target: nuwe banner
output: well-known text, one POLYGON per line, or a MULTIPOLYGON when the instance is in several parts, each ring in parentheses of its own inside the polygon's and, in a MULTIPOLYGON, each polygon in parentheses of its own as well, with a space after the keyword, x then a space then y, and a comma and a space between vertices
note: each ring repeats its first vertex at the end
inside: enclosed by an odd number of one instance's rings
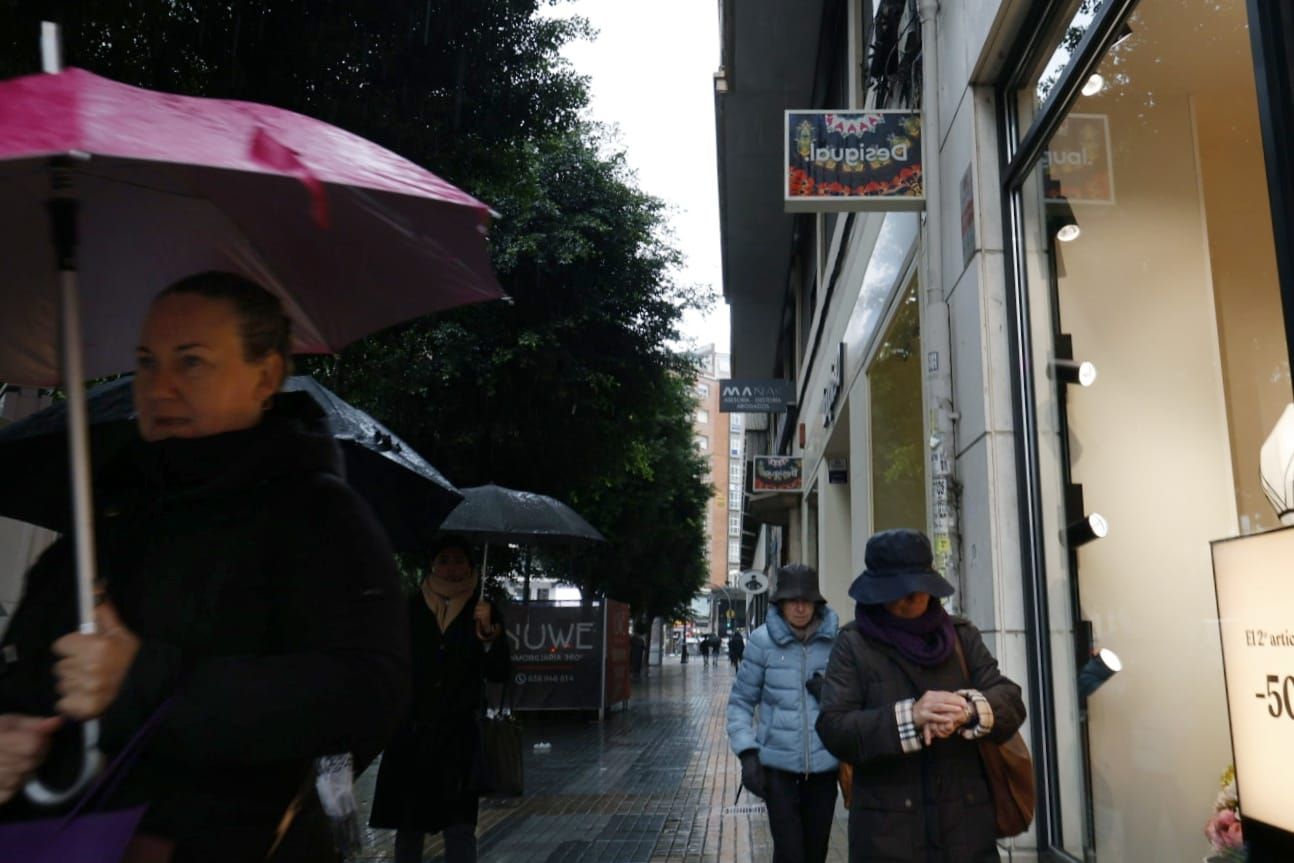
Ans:
POLYGON ((520 710, 603 710, 611 704, 628 699, 628 606, 614 601, 597 600, 587 605, 532 601, 527 608, 515 606, 509 611, 507 629, 512 655, 512 686, 510 694, 514 708, 520 710))
POLYGON ((920 210, 924 208, 924 180, 922 156, 922 122, 919 110, 827 111, 789 110, 785 112, 785 150, 784 204, 787 212, 876 211, 920 210))

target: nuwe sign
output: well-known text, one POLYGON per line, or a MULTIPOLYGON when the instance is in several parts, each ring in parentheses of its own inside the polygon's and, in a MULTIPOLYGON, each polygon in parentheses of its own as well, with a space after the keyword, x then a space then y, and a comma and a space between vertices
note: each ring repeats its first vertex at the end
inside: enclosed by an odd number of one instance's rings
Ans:
POLYGON ((740 380, 730 379, 720 383, 720 412, 785 413, 788 405, 795 403, 796 397, 793 382, 782 380, 740 380))
POLYGON ((922 156, 922 127, 920 111, 884 110, 847 112, 786 110, 784 138, 785 150, 784 202, 787 212, 878 211, 917 210, 924 209, 924 180, 922 156))

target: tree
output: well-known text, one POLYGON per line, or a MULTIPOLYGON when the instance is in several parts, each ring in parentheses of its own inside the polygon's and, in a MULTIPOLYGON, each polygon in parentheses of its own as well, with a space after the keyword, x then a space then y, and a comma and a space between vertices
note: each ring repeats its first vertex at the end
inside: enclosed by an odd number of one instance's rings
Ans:
POLYGON ((689 368, 669 351, 683 309, 702 302, 698 290, 674 284, 678 255, 665 237, 662 204, 638 190, 623 161, 593 127, 578 120, 587 100, 585 82, 559 58, 561 44, 589 33, 585 23, 540 17, 538 0, 378 0, 349 4, 307 0, 256 4, 233 0, 208 4, 182 0, 84 0, 50 4, 13 0, 0 5, 0 75, 36 72, 38 21, 47 15, 63 23, 67 62, 116 79, 158 90, 269 103, 318 117, 388 147, 486 200, 501 214, 491 234, 495 266, 512 302, 469 307, 376 334, 335 357, 303 363, 341 394, 390 426, 461 486, 497 483, 553 495, 572 504, 608 537, 609 543, 578 558, 575 580, 662 615, 684 604, 704 581, 704 466, 691 445, 689 368))

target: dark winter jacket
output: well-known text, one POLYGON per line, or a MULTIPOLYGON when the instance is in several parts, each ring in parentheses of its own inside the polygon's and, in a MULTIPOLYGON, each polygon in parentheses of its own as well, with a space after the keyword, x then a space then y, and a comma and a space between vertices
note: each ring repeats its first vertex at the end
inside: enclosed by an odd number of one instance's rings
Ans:
MULTIPOLYGON (((373 827, 410 829, 433 833, 451 825, 476 822, 478 790, 475 779, 481 756, 477 718, 482 714, 483 682, 504 682, 510 670, 509 638, 501 634, 488 648, 476 635, 472 601, 442 630, 419 592, 408 600, 413 680, 413 695, 407 719, 385 750, 380 765, 370 823, 373 827)), ((492 621, 502 629, 504 623, 497 607, 492 604, 492 621)))
MULTIPOLYGON (((368 508, 339 476, 340 454, 312 404, 281 395, 277 407, 255 428, 196 439, 135 444, 101 475, 97 495, 100 576, 125 625, 138 636, 142 644, 116 699, 102 718, 102 749, 111 756, 168 697, 171 704, 141 758, 106 808, 146 801, 151 806, 140 829, 178 842, 175 860, 262 861, 287 806, 306 783, 314 756, 351 751, 362 760, 378 752, 405 708, 408 689, 408 637, 394 561, 385 535, 368 508)), ((24 596, 4 638, 17 654, 0 672, 0 712, 51 715, 56 699, 49 644, 75 628, 73 560, 69 542, 60 539, 28 573, 24 596)), ((288 848, 331 843, 312 791, 288 848)), ((26 818, 33 814, 19 797, 0 810, 0 818, 26 818)), ((48 766, 56 771, 62 759, 55 753, 48 766)))
POLYGON ((851 863, 902 861, 913 863, 980 863, 998 860, 994 836, 994 812, 976 743, 957 734, 933 742, 928 748, 909 740, 908 753, 901 742, 896 705, 931 690, 979 690, 992 708, 992 730, 985 739, 1001 742, 1013 735, 1026 717, 1019 687, 1002 674, 976 628, 963 618, 953 618, 972 678, 968 683, 955 654, 936 668, 923 668, 903 658, 892 646, 863 636, 852 622, 842 628, 828 666, 817 729, 828 750, 854 766, 849 838, 851 863))
POLYGON ((806 690, 806 684, 813 675, 825 671, 838 628, 838 616, 824 605, 819 625, 807 643, 800 643, 776 606, 769 606, 766 623, 752 632, 730 694, 727 706, 727 729, 731 746, 735 754, 756 748, 762 765, 789 772, 805 774, 835 771, 838 765, 836 758, 824 748, 814 728, 819 711, 818 700, 806 690))

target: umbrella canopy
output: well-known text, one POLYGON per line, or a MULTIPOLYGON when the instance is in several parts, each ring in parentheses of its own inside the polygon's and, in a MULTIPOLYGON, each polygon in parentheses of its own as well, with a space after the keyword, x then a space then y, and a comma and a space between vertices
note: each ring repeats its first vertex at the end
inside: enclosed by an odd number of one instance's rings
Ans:
POLYGON ((155 293, 184 276, 213 269, 238 272, 280 295, 293 319, 299 353, 333 352, 364 334, 441 309, 503 296, 489 264, 485 228, 490 212, 484 204, 416 165, 364 139, 305 116, 265 105, 170 95, 124 85, 78 69, 0 81, 0 293, 6 304, 0 319, 0 382, 49 385, 59 382, 59 306, 54 274, 60 269, 45 212, 51 193, 51 164, 56 160, 63 191, 77 202, 76 235, 86 377, 100 377, 130 368, 136 332, 155 293))
MULTIPOLYGON (((321 410, 331 435, 340 442, 348 483, 369 502, 397 550, 410 551, 425 547, 439 522, 462 500, 462 495, 429 463, 374 418, 338 397, 309 376, 293 376, 286 381, 283 391, 309 397, 321 410)), ((60 531, 66 529, 71 508, 66 487, 67 407, 63 401, 0 430, 0 514, 60 531)), ((87 395, 94 463, 104 466, 136 437, 130 377, 95 387, 87 395)))
POLYGON ((569 506, 551 497, 534 493, 509 489, 492 484, 478 487, 459 489, 465 499, 445 520, 441 526, 441 532, 462 534, 485 543, 504 543, 574 545, 606 541, 598 531, 569 506))

